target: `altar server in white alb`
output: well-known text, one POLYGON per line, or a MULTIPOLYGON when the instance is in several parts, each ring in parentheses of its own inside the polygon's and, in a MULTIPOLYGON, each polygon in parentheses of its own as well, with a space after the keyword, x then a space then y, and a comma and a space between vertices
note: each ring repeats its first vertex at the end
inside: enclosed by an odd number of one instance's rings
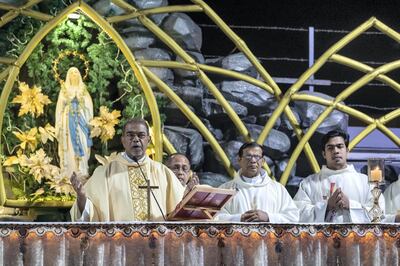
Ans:
POLYGON ((261 167, 264 162, 264 147, 254 142, 243 144, 239 150, 238 155, 238 161, 241 168, 235 178, 231 181, 220 186, 221 188, 232 189, 238 191, 231 201, 227 203, 221 211, 217 215, 216 219, 224 221, 261 222, 283 223, 292 222, 298 222, 299 216, 299 211, 285 187, 279 183, 271 179, 265 171, 261 167))
MULTIPOLYGON (((347 164, 349 136, 345 132, 333 130, 327 133, 322 139, 322 154, 326 161, 326 165, 323 165, 321 171, 308 177, 300 183, 299 189, 294 199, 300 210, 300 222, 321 222, 344 223, 368 223, 370 220, 368 213, 373 204, 373 200, 371 192, 372 187, 369 185, 367 176, 363 174, 356 172, 353 165, 347 164)), ((384 199, 382 195, 379 200, 380 207, 384 210, 384 199)))
POLYGON ((384 193, 384 195, 386 206, 385 211, 386 209, 386 216, 384 222, 394 222, 399 223, 400 221, 400 174, 397 181, 392 183, 389 187, 387 187, 384 193))

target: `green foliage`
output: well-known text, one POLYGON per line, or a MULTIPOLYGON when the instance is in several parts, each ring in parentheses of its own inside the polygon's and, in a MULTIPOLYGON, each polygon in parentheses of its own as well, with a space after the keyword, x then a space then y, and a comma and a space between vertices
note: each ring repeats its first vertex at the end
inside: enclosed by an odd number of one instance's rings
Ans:
POLYGON ((40 11, 55 16, 61 11, 68 5, 73 1, 69 0, 61 0, 63 1, 57 0, 44 0, 40 2, 38 6, 40 11))
MULTIPOLYGON (((27 17, 19 16, 12 23, 8 23, 5 27, 0 29, 0 53, 8 57, 17 58, 22 52, 31 39, 38 31, 43 23, 27 17)), ((29 117, 19 117, 16 115, 18 112, 18 106, 11 104, 7 104, 3 119, 3 127, 2 134, 3 141, 2 154, 10 154, 14 151, 18 141, 12 133, 16 126, 23 129, 29 128, 33 126, 33 118, 29 117)), ((20 91, 17 89, 18 83, 10 93, 9 100, 11 101, 20 91)), ((3 82, 1 88, 5 87, 3 82)))
MULTIPOLYGON (((17 81, 10 95, 3 122, 3 140, 4 144, 2 152, 4 161, 5 156, 14 155, 18 148, 19 142, 12 132, 17 130, 26 131, 33 127, 45 126, 46 122, 54 126, 54 117, 56 104, 61 85, 54 77, 52 66, 54 60, 65 50, 76 51, 84 55, 90 64, 89 74, 85 82, 88 90, 92 97, 94 106, 94 116, 98 115, 100 106, 104 105, 111 109, 123 109, 120 125, 127 119, 135 116, 148 117, 149 110, 136 78, 128 63, 113 41, 98 26, 82 15, 78 20, 66 20, 54 29, 34 50, 25 64, 21 69, 18 79, 27 83, 31 87, 35 85, 42 87, 42 93, 48 96, 52 102, 45 109, 45 113, 39 117, 34 117, 30 115, 18 116, 19 105, 10 103, 15 96, 19 94, 17 81)), ((42 24, 31 19, 23 18, 23 23, 13 23, 4 29, 0 29, 0 51, 7 56, 18 57, 34 35, 40 28, 42 24)), ((65 199, 69 196, 56 195, 44 181, 40 183, 36 181, 27 169, 22 169, 17 165, 9 167, 13 193, 20 199, 37 200, 60 198, 65 199)), ((58 71, 61 79, 65 79, 66 72, 72 66, 78 67, 82 74, 86 71, 84 64, 78 57, 70 56, 65 56, 58 62, 58 71)), ((52 164, 58 165, 57 142, 50 142, 46 144, 39 144, 38 149, 43 148, 49 157, 53 158, 52 164)), ((94 139, 94 143, 92 155, 104 148, 98 139, 94 139)), ((61 8, 60 4, 49 7, 56 14, 61 8)), ((93 166, 97 162, 92 158, 89 164, 93 166)), ((109 153, 106 149, 105 153, 109 153)))
MULTIPOLYGON (((121 120, 121 124, 125 124, 127 120, 131 118, 138 117, 144 117, 145 113, 149 113, 148 107, 145 104, 145 100, 144 95, 140 94, 138 94, 132 97, 128 97, 127 100, 125 107, 123 111, 123 117, 121 120)), ((121 130, 117 133, 121 134, 123 130, 121 130)))
POLYGON ((28 17, 20 16, 13 20, 13 23, 8 23, 2 28, 0 28, 0 54, 4 56, 9 57, 17 58, 21 53, 31 38, 35 35, 42 25, 42 22, 36 20, 28 17))

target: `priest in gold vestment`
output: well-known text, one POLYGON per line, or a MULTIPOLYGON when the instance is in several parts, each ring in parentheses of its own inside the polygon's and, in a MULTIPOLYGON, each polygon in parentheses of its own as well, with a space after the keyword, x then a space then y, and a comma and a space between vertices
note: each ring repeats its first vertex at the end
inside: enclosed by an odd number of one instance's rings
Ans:
POLYGON ((131 119, 125 124, 121 141, 124 147, 125 151, 110 159, 106 165, 100 166, 95 170, 92 176, 85 185, 80 182, 75 173, 71 176, 71 182, 77 193, 77 199, 71 210, 71 217, 72 221, 91 221, 95 222, 112 221, 148 221, 146 220, 158 221, 163 220, 163 215, 166 217, 168 213, 172 212, 183 196, 184 189, 172 171, 162 164, 154 161, 145 155, 146 148, 150 140, 149 129, 145 120, 141 119, 131 119), (141 187, 146 187, 146 182, 139 168, 141 168, 146 178, 150 179, 150 185, 157 187, 152 189, 155 197, 159 204, 160 208, 152 195, 150 195, 150 217, 148 217, 147 189, 141 187))

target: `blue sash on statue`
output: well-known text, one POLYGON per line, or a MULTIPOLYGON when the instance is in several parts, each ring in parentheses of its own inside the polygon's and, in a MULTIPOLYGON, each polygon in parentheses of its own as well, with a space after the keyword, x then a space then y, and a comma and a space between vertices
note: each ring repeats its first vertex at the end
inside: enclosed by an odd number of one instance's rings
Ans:
POLYGON ((76 97, 71 101, 69 115, 69 126, 70 136, 74 152, 77 156, 81 157, 85 155, 85 150, 79 137, 77 131, 79 126, 82 131, 86 139, 87 147, 92 147, 92 140, 89 135, 89 126, 87 122, 84 118, 79 111, 80 107, 79 106, 79 102, 76 97))

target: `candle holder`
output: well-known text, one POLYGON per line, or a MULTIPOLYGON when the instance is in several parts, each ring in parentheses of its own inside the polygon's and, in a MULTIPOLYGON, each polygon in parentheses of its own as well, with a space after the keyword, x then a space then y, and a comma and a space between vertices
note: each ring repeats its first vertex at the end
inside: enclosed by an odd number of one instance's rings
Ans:
POLYGON ((372 223, 376 223, 380 222, 384 218, 382 210, 379 205, 379 198, 382 192, 379 187, 379 184, 384 182, 384 159, 378 158, 368 159, 368 179, 369 183, 373 185, 373 189, 371 191, 373 198, 373 206, 368 213, 372 223))

